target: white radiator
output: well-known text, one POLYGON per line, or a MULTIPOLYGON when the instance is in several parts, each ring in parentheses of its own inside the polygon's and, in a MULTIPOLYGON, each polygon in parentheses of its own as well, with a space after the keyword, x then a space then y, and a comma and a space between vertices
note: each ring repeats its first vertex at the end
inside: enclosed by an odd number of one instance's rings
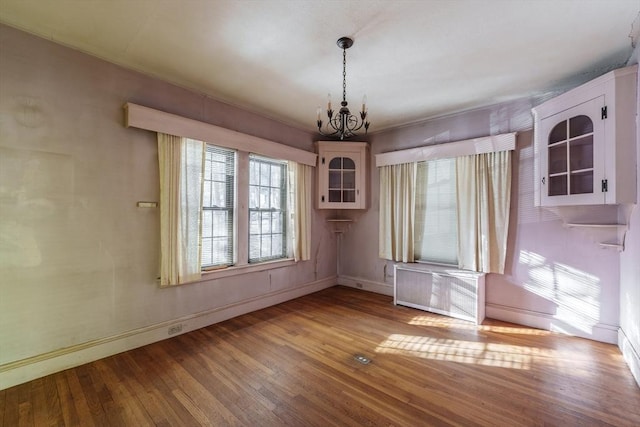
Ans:
POLYGON ((395 264, 394 269, 394 304, 407 306, 470 321, 481 324, 485 316, 485 274, 481 273, 423 264, 395 264))

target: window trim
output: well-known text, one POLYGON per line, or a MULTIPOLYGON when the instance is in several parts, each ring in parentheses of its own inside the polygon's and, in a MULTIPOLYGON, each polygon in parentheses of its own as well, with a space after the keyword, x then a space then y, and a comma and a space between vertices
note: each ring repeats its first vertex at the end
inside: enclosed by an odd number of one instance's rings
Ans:
POLYGON ((517 132, 504 134, 495 135, 453 142, 448 142, 428 145, 420 147, 383 153, 375 155, 377 167, 399 164, 458 157, 469 155, 479 154, 511 150, 515 150, 517 132))
POLYGON ((125 111, 125 127, 132 127, 208 142, 221 147, 263 155, 268 157, 300 163, 315 167, 317 157, 316 153, 308 151, 244 133, 224 128, 204 122, 157 110, 132 103, 126 103, 124 107, 125 111))

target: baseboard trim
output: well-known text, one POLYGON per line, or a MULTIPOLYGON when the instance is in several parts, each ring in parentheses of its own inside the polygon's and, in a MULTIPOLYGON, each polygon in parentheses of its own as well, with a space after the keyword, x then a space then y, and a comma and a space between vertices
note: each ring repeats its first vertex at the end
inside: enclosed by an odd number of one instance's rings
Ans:
POLYGON ((627 336, 622 328, 619 328, 618 333, 618 346, 620 349, 625 360, 629 367, 631 372, 639 387, 640 387, 640 356, 627 336))
POLYGON ((289 289, 282 290, 205 311, 184 316, 179 318, 99 339, 45 353, 5 364, 0 366, 0 390, 4 389, 54 373, 149 344, 198 329, 244 314, 274 305, 337 285, 337 276, 332 276, 289 289), (177 332, 169 335, 170 328, 177 332))
POLYGON ((368 291, 385 295, 393 296, 393 286, 386 283, 378 282, 356 277, 340 275, 337 279, 337 283, 340 285, 368 291))
POLYGON ((580 337, 611 344, 617 344, 618 340, 618 326, 600 323, 596 324, 591 327, 591 333, 579 329, 567 324, 553 315, 548 313, 544 313, 491 303, 486 303, 486 317, 527 326, 550 331, 559 332, 569 335, 580 337))

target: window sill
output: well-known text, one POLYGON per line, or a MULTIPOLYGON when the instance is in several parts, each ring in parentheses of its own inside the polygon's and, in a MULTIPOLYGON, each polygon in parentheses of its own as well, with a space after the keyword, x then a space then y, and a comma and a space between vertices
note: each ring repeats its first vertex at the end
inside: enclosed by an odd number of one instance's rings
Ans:
POLYGON ((239 266, 235 266, 209 271, 203 271, 202 274, 201 281, 209 280, 227 277, 243 274, 268 270, 291 266, 296 264, 295 260, 291 258, 282 259, 254 264, 248 264, 239 266))

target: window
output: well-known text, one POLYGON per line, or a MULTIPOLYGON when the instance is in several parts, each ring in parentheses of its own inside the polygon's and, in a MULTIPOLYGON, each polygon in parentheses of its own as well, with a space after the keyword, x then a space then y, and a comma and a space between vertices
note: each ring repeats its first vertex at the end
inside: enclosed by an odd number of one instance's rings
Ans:
POLYGON ((414 253, 417 260, 437 263, 458 265, 457 248, 457 213, 455 159, 440 159, 436 160, 418 162, 417 168, 415 212, 414 253))
POLYGON ((202 198, 203 203, 202 220, 202 247, 201 264, 203 268, 232 265, 234 261, 234 209, 235 187, 235 172, 236 166, 235 151, 208 145, 207 144, 204 161, 203 189, 202 198))
POLYGON ((287 236, 286 229, 287 207, 287 162, 275 160, 250 154, 249 161, 249 262, 252 263, 287 257, 287 236))
MULTIPOLYGON (((201 268, 207 269, 286 258, 288 245, 287 222, 288 217, 287 200, 287 162, 268 158, 240 151, 236 151, 207 144, 204 161, 202 205, 202 235, 201 268), (248 184, 238 186, 235 181, 246 182, 237 176, 243 172, 239 165, 248 164, 248 184), (248 208, 240 208, 240 212, 235 211, 236 201, 248 199, 248 208), (248 223, 238 224, 236 218, 248 218, 248 223), (241 239, 241 245, 237 245, 237 239, 241 239)), ((247 206, 241 202, 238 206, 247 206)))

